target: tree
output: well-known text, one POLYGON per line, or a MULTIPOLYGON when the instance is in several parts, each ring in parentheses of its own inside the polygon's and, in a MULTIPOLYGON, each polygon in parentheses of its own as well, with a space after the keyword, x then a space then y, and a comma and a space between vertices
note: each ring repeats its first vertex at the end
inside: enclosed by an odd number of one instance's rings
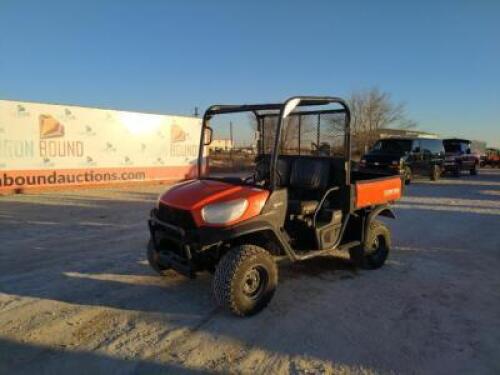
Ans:
POLYGON ((377 138, 377 131, 384 128, 393 127, 404 129, 408 129, 416 127, 416 123, 407 117, 406 110, 404 103, 394 103, 390 94, 375 87, 371 89, 352 93, 348 101, 352 114, 351 130, 353 135, 353 148, 359 152, 363 152, 366 147, 371 145, 377 138))
MULTIPOLYGON (((290 116, 286 118, 281 130, 281 152, 285 154, 298 154, 299 150, 299 116, 290 116)), ((265 116, 263 122, 263 134, 261 134, 261 138, 265 140, 264 149, 264 153, 271 153, 273 148, 276 135, 278 116, 265 116)), ((301 149, 305 151, 311 147, 311 143, 316 137, 316 122, 314 122, 307 116, 302 116, 300 125, 301 149)), ((253 129, 258 131, 257 121, 254 115, 252 113, 249 117, 253 129)))

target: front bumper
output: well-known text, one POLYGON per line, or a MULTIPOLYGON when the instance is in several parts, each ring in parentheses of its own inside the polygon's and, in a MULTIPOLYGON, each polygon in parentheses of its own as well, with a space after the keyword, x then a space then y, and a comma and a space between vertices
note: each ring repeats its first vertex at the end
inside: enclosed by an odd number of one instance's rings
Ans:
POLYGON ((190 237, 185 229, 162 221, 156 216, 153 210, 148 221, 148 225, 153 245, 158 254, 160 264, 168 268, 172 268, 178 272, 192 278, 195 276, 196 266, 193 261, 192 248, 193 243, 190 243, 190 237))
POLYGON ((150 214, 148 225, 153 245, 158 254, 161 264, 189 277, 193 278, 196 272, 210 267, 213 262, 218 256, 218 250, 220 245, 242 233, 239 225, 228 227, 205 227, 185 228, 164 221, 159 218, 154 208, 150 214), (217 250, 214 254, 213 249, 217 250))

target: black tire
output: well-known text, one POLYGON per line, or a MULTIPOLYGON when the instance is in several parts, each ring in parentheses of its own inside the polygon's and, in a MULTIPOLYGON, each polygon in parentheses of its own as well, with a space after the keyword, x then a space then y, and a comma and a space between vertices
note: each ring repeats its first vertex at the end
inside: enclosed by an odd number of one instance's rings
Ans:
POLYGON ((430 179, 433 181, 435 181, 439 180, 440 177, 442 172, 441 173, 441 169, 438 165, 434 165, 432 168, 430 179))
POLYGON ((470 175, 478 175, 478 171, 477 164, 475 164, 473 168, 470 171, 470 175))
POLYGON ((164 275, 166 270, 168 270, 168 268, 163 265, 159 264, 159 258, 158 253, 155 248, 152 239, 150 239, 147 246, 147 259, 149 264, 155 271, 161 275, 164 275))
POLYGON ((218 304, 225 309, 239 316, 249 316, 257 313, 267 306, 274 294, 278 281, 278 270, 275 262, 271 254, 264 249, 254 245, 240 245, 232 248, 224 255, 217 266, 214 276, 213 283, 213 293, 218 304))
POLYGON ((350 260, 358 267, 364 269, 369 269, 371 270, 380 268, 384 265, 388 257, 391 247, 391 234, 389 229, 380 221, 374 220, 370 225, 366 239, 365 244, 350 249, 350 260))
POLYGON ((407 186, 408 185, 411 183, 412 179, 412 171, 410 167, 406 166, 404 169, 403 175, 404 177, 404 182, 407 186))

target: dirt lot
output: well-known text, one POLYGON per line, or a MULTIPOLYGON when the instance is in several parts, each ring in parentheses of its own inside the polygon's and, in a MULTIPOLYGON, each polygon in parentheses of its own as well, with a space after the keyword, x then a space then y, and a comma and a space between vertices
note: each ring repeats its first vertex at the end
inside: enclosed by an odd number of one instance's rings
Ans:
POLYGON ((447 178, 435 183, 424 181, 410 186, 405 199, 396 206, 398 220, 389 222, 393 230, 395 248, 388 264, 379 271, 356 271, 345 260, 326 258, 280 267, 280 286, 270 306, 258 316, 246 319, 235 318, 214 307, 210 294, 211 276, 205 273, 194 281, 172 274, 164 278, 155 275, 145 263, 144 250, 147 240, 146 217, 162 186, 129 190, 85 190, 25 196, 0 197, 0 373, 142 374, 163 373, 323 373, 356 374, 387 373, 500 374, 500 172, 486 169, 477 177, 447 178))

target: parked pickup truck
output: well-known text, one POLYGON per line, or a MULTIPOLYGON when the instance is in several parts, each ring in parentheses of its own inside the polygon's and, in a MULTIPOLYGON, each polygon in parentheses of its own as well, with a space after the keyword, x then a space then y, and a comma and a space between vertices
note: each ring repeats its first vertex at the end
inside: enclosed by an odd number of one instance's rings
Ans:
POLYGON ((452 138, 449 139, 444 139, 443 143, 445 150, 445 172, 449 172, 456 176, 460 176, 462 171, 469 171, 470 175, 477 175, 480 163, 480 155, 471 151, 471 140, 452 138))
POLYGON ((427 176, 432 180, 437 180, 441 176, 444 166, 445 150, 441 139, 410 137, 403 138, 388 138, 377 141, 370 151, 361 158, 358 169, 363 172, 368 172, 386 174, 397 174, 403 176, 405 184, 410 184, 415 175, 427 176))

